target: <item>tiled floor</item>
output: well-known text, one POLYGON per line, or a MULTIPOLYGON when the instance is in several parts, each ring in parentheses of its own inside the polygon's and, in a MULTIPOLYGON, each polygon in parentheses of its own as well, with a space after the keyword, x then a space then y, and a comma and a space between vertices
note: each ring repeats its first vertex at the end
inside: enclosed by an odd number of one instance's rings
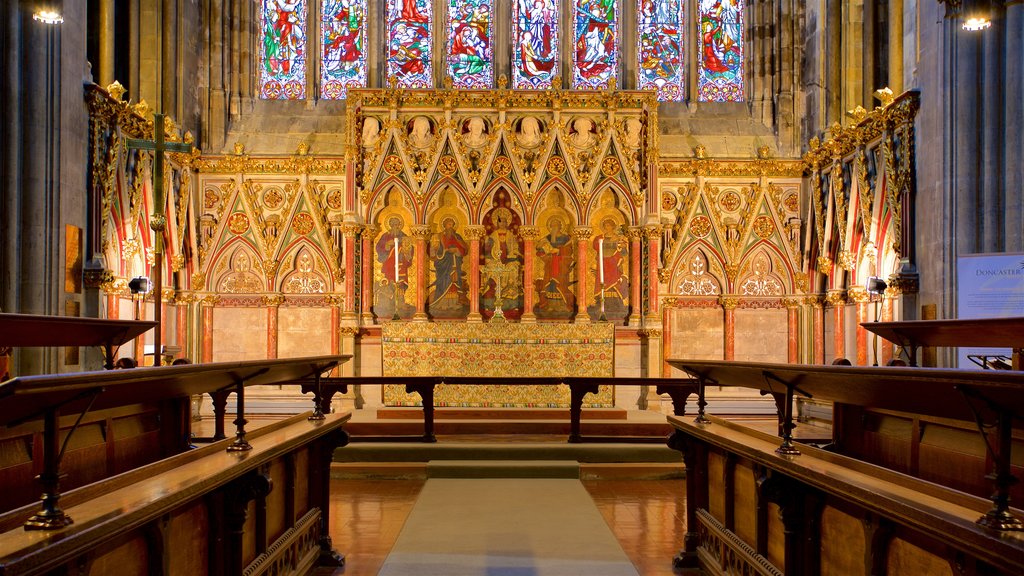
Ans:
MULTIPOLYGON (((684 480, 596 480, 583 482, 628 556, 643 576, 673 575, 671 561, 681 548, 685 529, 685 509, 684 480)), ((347 556, 346 568, 338 573, 347 576, 375 576, 392 547, 425 481, 419 480, 333 480, 331 488, 332 499, 330 532, 336 549, 347 556)))

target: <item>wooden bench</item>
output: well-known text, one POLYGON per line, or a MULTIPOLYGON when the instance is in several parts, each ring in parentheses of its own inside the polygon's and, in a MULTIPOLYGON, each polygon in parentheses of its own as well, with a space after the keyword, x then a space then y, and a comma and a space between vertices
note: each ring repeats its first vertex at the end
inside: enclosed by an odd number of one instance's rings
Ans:
POLYGON ((1016 481, 1011 457, 1013 420, 1024 414, 1024 372, 885 367, 881 368, 677 360, 670 363, 706 384, 751 387, 774 397, 782 415, 781 439, 737 426, 704 414, 692 422, 676 417, 668 418, 676 430, 669 444, 683 453, 687 469, 688 532, 677 564, 701 566, 720 574, 731 557, 754 574, 838 574, 929 573, 923 566, 953 575, 954 564, 966 574, 1024 574, 1024 540, 1019 510, 1010 507, 1010 492, 1016 481), (796 395, 839 403, 975 424, 992 457, 994 493, 989 504, 985 499, 846 456, 793 442, 792 404, 796 395))

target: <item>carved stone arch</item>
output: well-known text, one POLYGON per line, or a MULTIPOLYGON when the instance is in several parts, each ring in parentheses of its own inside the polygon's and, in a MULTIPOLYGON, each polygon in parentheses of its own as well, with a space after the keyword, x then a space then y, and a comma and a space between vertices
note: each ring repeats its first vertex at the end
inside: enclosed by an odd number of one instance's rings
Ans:
POLYGON ((741 264, 739 278, 736 284, 736 292, 743 296, 763 297, 782 296, 787 293, 787 281, 777 272, 775 260, 780 258, 779 254, 769 248, 770 244, 762 243, 759 247, 749 252, 741 264))
POLYGON ((303 240, 295 243, 286 250, 287 256, 281 259, 282 265, 282 271, 277 291, 292 294, 318 294, 333 291, 330 269, 323 254, 315 245, 303 240))
POLYGON ((240 293, 245 294, 265 292, 266 283, 259 265, 261 261, 255 248, 242 239, 237 239, 224 246, 217 256, 211 263, 211 273, 207 275, 208 281, 207 290, 223 293, 234 294, 240 293))
POLYGON ((565 214, 567 220, 566 224, 571 228, 576 227, 581 221, 580 208, 573 195, 569 193, 566 186, 557 185, 546 185, 538 195, 532 208, 530 222, 544 230, 546 225, 547 215, 551 212, 556 210, 565 214))
POLYGON ((635 225, 638 221, 636 208, 631 201, 628 191, 618 181, 608 180, 595 188, 596 192, 591 196, 585 206, 588 221, 594 221, 597 214, 608 207, 610 201, 614 198, 614 206, 625 218, 624 225, 635 225))
POLYGON ((410 190, 401 182, 396 180, 386 187, 382 187, 371 199, 367 206, 366 221, 380 224, 381 214, 399 210, 408 214, 409 218, 405 224, 412 224, 416 214, 416 204, 410 190))
POLYGON ((571 182, 560 177, 553 177, 543 183, 534 197, 530 212, 532 216, 531 221, 535 223, 540 223, 536 219, 536 214, 543 209, 545 199, 544 196, 554 189, 561 191, 565 195, 567 209, 574 213, 575 220, 578 222, 583 222, 585 210, 578 197, 572 191, 574 186, 571 182))
POLYGON ((521 223, 525 221, 525 208, 527 204, 516 188, 514 183, 505 179, 498 179, 489 184, 483 195, 477 211, 477 224, 485 224, 484 220, 489 212, 500 204, 515 213, 521 223), (500 197, 498 196, 505 193, 508 201, 507 206, 500 197))
POLYGON ((470 213, 471 202, 469 198, 469 193, 461 182, 454 178, 448 177, 444 177, 435 182, 425 196, 423 204, 424 208, 425 221, 429 220, 429 216, 436 208, 438 201, 441 200, 440 195, 447 194, 449 191, 457 196, 458 202, 466 211, 467 215, 470 213))
POLYGON ((676 294, 687 296, 713 296, 720 295, 723 291, 722 287, 728 284, 720 276, 715 274, 714 270, 720 273, 724 268, 724 264, 710 246, 702 242, 698 242, 684 250, 680 258, 676 261, 671 278, 670 289, 676 294))

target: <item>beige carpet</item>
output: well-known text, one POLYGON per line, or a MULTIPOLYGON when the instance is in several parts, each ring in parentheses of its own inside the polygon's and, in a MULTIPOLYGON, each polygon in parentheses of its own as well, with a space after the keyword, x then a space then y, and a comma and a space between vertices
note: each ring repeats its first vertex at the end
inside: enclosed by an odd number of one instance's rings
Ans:
POLYGON ((448 479, 428 479, 379 576, 639 576, 625 554, 583 486, 577 479, 448 479))

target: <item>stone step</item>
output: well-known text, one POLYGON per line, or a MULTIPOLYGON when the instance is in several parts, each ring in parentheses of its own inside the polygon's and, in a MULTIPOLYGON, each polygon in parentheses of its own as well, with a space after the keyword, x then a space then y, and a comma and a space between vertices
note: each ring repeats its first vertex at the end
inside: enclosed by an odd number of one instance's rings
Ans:
POLYGON ((439 460, 428 462, 426 466, 427 478, 551 478, 578 479, 580 475, 580 465, 578 461, 558 460, 439 460))
POLYGON ((444 443, 389 442, 385 443, 352 443, 335 451, 334 462, 387 462, 394 463, 427 462, 445 460, 484 461, 535 461, 539 460, 560 461, 573 461, 581 463, 682 463, 681 454, 663 444, 606 443, 578 444, 543 442, 498 443, 472 442, 444 443))

